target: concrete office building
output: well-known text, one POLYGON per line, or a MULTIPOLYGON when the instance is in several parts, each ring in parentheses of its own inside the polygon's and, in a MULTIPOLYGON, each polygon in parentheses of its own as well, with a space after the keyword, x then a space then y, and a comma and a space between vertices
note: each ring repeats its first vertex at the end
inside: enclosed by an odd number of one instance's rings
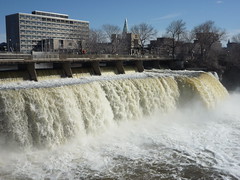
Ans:
POLYGON ((22 13, 18 13, 6 16, 6 34, 8 50, 16 52, 29 53, 34 50, 34 51, 57 52, 61 51, 78 50, 82 50, 84 43, 88 38, 89 34, 89 22, 80 20, 69 19, 68 15, 48 12, 38 11, 33 11, 32 14, 22 13))

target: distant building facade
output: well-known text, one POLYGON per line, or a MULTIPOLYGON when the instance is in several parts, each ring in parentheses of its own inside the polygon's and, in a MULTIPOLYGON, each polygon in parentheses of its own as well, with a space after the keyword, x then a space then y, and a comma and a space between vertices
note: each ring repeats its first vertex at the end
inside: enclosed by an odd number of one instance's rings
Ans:
POLYGON ((171 47, 172 43, 172 39, 170 38, 164 37, 160 37, 162 38, 158 38, 155 40, 151 40, 149 45, 148 46, 150 54, 162 56, 171 56, 172 54, 172 49, 171 47))
POLYGON ((138 34, 130 33, 128 31, 128 26, 127 19, 125 19, 124 25, 123 29, 122 34, 112 34, 111 41, 112 48, 112 52, 114 52, 120 54, 135 55, 140 53, 140 38, 138 34))
POLYGON ((16 52, 29 53, 34 50, 37 51, 43 51, 48 52, 52 51, 56 52, 61 51, 75 50, 79 50, 84 48, 84 42, 88 39, 89 35, 89 22, 80 20, 69 19, 68 16, 69 15, 56 13, 39 11, 33 11, 32 14, 22 13, 18 13, 6 16, 6 34, 8 50, 16 52))
POLYGON ((149 53, 158 56, 173 57, 173 48, 174 46, 174 56, 176 59, 180 59, 191 60, 195 58, 199 58, 199 56, 203 55, 207 50, 210 51, 210 50, 215 51, 221 51, 222 49, 222 45, 220 41, 217 39, 219 38, 217 34, 211 33, 196 33, 196 38, 193 42, 175 41, 171 38, 167 37, 162 37, 155 40, 151 40, 149 46, 148 44, 149 53), (173 41, 174 41, 174 45, 173 46, 173 41))
POLYGON ((124 40, 126 44, 126 48, 125 52, 131 55, 138 54, 140 53, 140 40, 139 35, 132 33, 127 33, 125 37, 124 36, 124 40))
POLYGON ((232 42, 228 41, 227 46, 225 49, 227 56, 227 58, 226 58, 229 64, 229 62, 230 62, 234 64, 234 65, 238 65, 240 68, 240 43, 236 42, 232 42))

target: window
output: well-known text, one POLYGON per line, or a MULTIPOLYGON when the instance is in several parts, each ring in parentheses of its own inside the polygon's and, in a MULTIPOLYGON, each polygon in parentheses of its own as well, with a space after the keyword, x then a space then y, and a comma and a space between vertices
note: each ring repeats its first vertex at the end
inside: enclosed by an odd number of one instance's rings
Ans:
POLYGON ((59 48, 63 48, 63 40, 59 40, 59 48))
POLYGON ((25 15, 20 15, 20 19, 24 19, 25 17, 25 15))

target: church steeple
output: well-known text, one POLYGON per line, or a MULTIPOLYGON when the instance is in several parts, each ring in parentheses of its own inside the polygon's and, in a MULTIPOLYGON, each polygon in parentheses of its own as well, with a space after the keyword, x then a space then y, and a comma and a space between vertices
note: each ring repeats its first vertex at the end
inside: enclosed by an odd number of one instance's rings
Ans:
POLYGON ((123 30, 123 34, 127 34, 128 32, 128 26, 127 19, 125 19, 123 30))

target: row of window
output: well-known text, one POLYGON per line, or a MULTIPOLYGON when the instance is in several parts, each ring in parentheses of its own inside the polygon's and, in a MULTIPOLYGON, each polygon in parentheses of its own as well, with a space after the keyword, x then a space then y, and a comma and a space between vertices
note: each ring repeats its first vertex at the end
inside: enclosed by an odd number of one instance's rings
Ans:
POLYGON ((21 45, 21 47, 19 48, 24 49, 32 49, 36 46, 34 45, 21 45))
MULTIPOLYGON (((31 48, 37 46, 49 46, 50 42, 42 43, 40 42, 42 41, 34 41, 34 42, 30 40, 26 41, 28 40, 23 41, 25 40, 21 40, 21 48, 31 48)), ((79 46, 79 43, 76 43, 74 44, 70 42, 68 44, 69 47, 76 45, 79 46)), ((63 47, 63 43, 61 43, 60 42, 59 47, 63 47)), ((51 43, 52 45, 52 42, 51 43)))
POLYGON ((87 28, 71 29, 65 29, 61 28, 63 29, 57 28, 52 28, 54 27, 49 28, 45 27, 29 26, 25 26, 21 25, 20 28, 20 30, 28 30, 26 29, 30 30, 34 30, 45 31, 54 31, 69 32, 77 32, 84 31, 82 32, 89 31, 89 29, 87 28))
POLYGON ((21 40, 21 43, 38 43, 40 41, 36 40, 21 40))
MULTIPOLYGON (((31 50, 37 46, 35 45, 22 45, 20 46, 21 50, 31 50)), ((70 44, 69 43, 68 48, 74 47, 72 44, 70 44)), ((61 45, 59 45, 58 48, 63 48, 63 46, 61 45)), ((50 45, 46 46, 46 48, 49 48, 47 49, 51 48, 53 48, 48 46, 50 45)), ((43 46, 42 48, 44 48, 43 46)))
POLYGON ((88 24, 87 22, 77 21, 70 20, 66 19, 61 19, 49 18, 36 16, 30 15, 20 15, 20 20, 33 20, 33 22, 36 21, 44 21, 56 23, 71 24, 81 25, 84 24, 88 24))
POLYGON ((79 35, 87 36, 88 34, 88 32, 86 31, 77 32, 73 32, 67 33, 54 31, 50 32, 36 31, 27 31, 21 30, 20 33, 20 35, 24 36, 25 35, 38 35, 47 36, 51 35, 66 36, 81 36, 79 35))
POLYGON ((74 32, 78 33, 76 32, 82 32, 80 31, 84 32, 88 32, 90 30, 87 28, 71 29, 58 28, 50 27, 49 28, 47 27, 31 26, 28 26, 20 25, 20 30, 32 30, 47 31, 54 31, 69 32, 74 32))
POLYGON ((89 25, 90 24, 86 23, 83 22, 77 25, 66 24, 50 23, 38 21, 30 21, 20 20, 20 24, 33 25, 47 26, 58 27, 75 28, 84 27, 88 27, 89 25))
POLYGON ((21 35, 20 38, 22 40, 35 40, 50 39, 58 38, 65 39, 70 39, 68 38, 73 39, 88 39, 86 38, 88 37, 79 35, 75 36, 77 35, 73 36, 75 35, 61 36, 56 34, 52 34, 48 36, 36 36, 32 35, 34 36, 28 35, 21 35))
POLYGON ((31 20, 29 19, 34 20, 40 20, 43 18, 39 16, 27 15, 20 14, 19 18, 22 19, 27 19, 31 20))
POLYGON ((29 30, 20 30, 20 34, 37 34, 46 35, 54 33, 57 33, 63 35, 75 34, 77 35, 86 34, 89 32, 87 31, 82 30, 76 31, 72 31, 74 30, 68 31, 53 30, 45 31, 35 31, 31 30, 33 31, 29 30))

